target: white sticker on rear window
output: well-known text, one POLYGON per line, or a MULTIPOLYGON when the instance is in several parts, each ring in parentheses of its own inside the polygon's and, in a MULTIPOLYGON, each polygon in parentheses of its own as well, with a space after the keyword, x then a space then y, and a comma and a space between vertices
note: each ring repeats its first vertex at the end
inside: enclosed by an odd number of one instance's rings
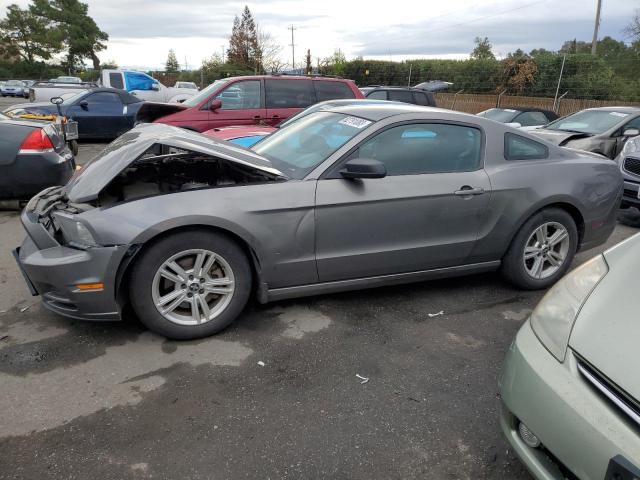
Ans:
POLYGON ((360 129, 364 128, 371 124, 372 122, 361 118, 349 116, 340 121, 339 123, 345 125, 360 129))
POLYGON ((629 114, 618 112, 610 112, 610 116, 611 115, 618 117, 625 117, 629 115, 629 114))
POLYGON ((512 109, 504 109, 504 111, 512 113, 516 112, 516 110, 512 109))

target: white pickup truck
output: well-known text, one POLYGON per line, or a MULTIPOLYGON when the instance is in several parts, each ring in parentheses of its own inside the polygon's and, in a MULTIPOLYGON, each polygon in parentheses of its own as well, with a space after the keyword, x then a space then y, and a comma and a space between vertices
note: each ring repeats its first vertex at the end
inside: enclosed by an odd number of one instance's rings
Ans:
POLYGON ((74 93, 98 86, 110 87, 127 91, 132 94, 142 99, 155 102, 180 103, 198 93, 196 90, 171 87, 166 87, 157 80, 142 72, 126 70, 116 70, 106 69, 101 72, 101 76, 98 82, 85 82, 78 84, 74 84, 55 82, 37 82, 29 89, 29 98, 31 102, 48 102, 54 97, 58 97, 68 93, 74 93))

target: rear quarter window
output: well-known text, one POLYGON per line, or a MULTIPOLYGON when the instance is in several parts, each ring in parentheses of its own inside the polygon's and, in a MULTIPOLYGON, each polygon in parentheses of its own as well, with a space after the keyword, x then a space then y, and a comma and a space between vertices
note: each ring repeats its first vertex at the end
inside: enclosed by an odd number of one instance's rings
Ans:
POLYGON ((356 96, 349 86, 342 82, 336 81, 326 81, 318 80, 313 82, 315 89, 317 100, 318 102, 337 99, 352 99, 356 96))
POLYGON ((549 154, 548 148, 543 144, 533 140, 511 133, 506 133, 504 140, 504 155, 506 160, 536 160, 548 158, 549 154))

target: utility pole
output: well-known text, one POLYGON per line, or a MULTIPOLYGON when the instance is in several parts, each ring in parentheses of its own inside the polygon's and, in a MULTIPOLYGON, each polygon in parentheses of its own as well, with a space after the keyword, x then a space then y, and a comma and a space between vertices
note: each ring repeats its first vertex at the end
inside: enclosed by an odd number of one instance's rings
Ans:
POLYGON ((225 47, 223 44, 221 47, 221 54, 222 52, 221 60, 224 65, 225 59, 225 47))
POLYGON ((566 54, 564 54, 563 57, 561 68, 558 80, 557 87, 554 99, 553 108, 554 112, 557 112, 557 108, 558 96, 564 69, 566 58, 566 54))
POLYGON ((602 4, 602 0, 597 0, 597 8, 595 20, 593 39, 592 38, 591 54, 596 56, 596 49, 597 45, 598 33, 600 22, 601 8, 602 4))
POLYGON ((292 47, 292 70, 295 70, 295 51, 294 34, 294 30, 296 30, 296 28, 292 24, 289 28, 291 31, 291 42, 290 46, 292 47))

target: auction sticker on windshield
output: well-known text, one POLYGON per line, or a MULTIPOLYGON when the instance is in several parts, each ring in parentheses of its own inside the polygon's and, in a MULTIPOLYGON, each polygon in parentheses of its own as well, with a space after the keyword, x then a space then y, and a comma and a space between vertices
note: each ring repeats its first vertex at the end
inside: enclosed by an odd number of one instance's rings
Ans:
POLYGON ((625 117, 629 115, 630 114, 618 112, 610 112, 610 116, 611 115, 619 117, 625 117))
POLYGON ((365 128, 373 122, 357 117, 349 116, 338 122, 341 124, 353 127, 360 129, 365 128))

